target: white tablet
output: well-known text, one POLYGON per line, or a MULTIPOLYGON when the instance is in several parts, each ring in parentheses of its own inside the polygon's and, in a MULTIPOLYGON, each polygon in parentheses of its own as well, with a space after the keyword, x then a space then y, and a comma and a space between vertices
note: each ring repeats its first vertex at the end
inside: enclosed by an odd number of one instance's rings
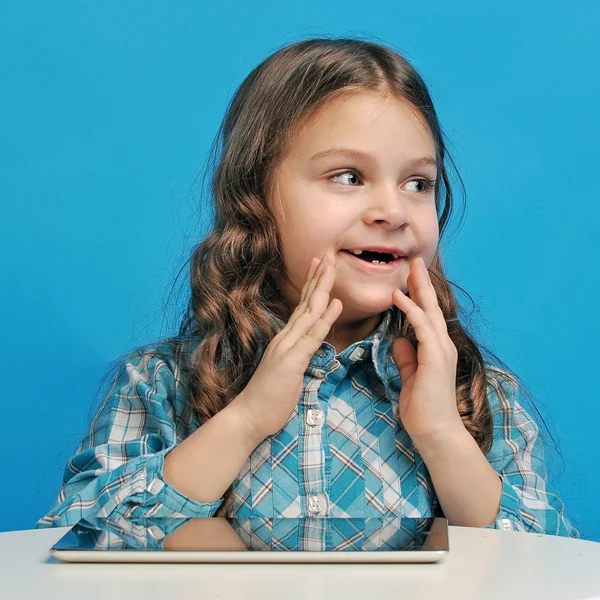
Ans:
POLYGON ((80 562, 253 563, 431 563, 441 561, 449 553, 448 520, 436 517, 418 519, 391 517, 346 518, 213 518, 82 519, 50 549, 50 554, 61 561, 80 562))

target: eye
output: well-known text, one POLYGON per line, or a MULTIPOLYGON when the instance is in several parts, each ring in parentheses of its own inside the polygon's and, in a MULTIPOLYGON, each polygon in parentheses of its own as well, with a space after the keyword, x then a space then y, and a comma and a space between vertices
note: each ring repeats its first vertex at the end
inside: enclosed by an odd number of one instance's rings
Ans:
MULTIPOLYGON (((424 187, 419 193, 425 194, 430 192, 435 189, 436 181, 435 179, 417 178, 410 181, 409 183, 416 182, 420 183, 424 187)), ((330 176, 329 179, 334 180, 339 177, 343 175, 349 175, 361 177, 361 174, 357 171, 353 169, 349 169, 330 176)), ((356 187, 351 185, 350 187, 356 187)))
POLYGON ((342 175, 346 175, 348 174, 356 176, 360 174, 357 171, 353 170, 347 170, 339 173, 335 174, 329 178, 329 179, 333 180, 338 177, 342 175))
POLYGON ((417 182, 425 186, 424 189, 422 189, 420 193, 427 193, 432 191, 435 189, 436 181, 435 179, 431 180, 432 179, 414 179, 408 183, 417 182))

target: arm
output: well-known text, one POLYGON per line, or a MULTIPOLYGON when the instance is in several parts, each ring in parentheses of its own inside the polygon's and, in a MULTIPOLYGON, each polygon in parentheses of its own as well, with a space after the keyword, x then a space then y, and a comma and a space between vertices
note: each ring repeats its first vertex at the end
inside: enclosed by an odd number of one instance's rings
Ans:
POLYGON ((480 527, 493 523, 499 509, 502 486, 500 479, 481 451, 475 440, 460 423, 456 430, 434 439, 422 440, 413 440, 416 449, 422 457, 430 474, 441 508, 450 525, 480 527))
POLYGON ((262 440, 252 437, 249 423, 238 410, 240 395, 209 420, 169 453, 164 462, 164 480, 174 486, 184 494, 189 496, 198 502, 205 503, 221 502, 224 493, 239 473, 253 450, 262 440))
POLYGON ((564 513, 564 505, 546 482, 546 472, 542 440, 538 435, 539 429, 517 401, 517 390, 506 380, 493 379, 487 388, 493 422, 493 444, 486 458, 465 427, 427 444, 414 442, 428 468, 444 513, 451 524, 500 529, 499 520, 508 519, 515 530, 579 537, 579 532, 572 526, 564 513))
POLYGON ((221 494, 236 477, 253 448, 245 431, 245 424, 230 405, 190 435, 192 414, 186 404, 185 391, 174 375, 180 371, 171 365, 166 353, 144 352, 120 365, 118 374, 76 455, 68 461, 57 503, 49 513, 38 522, 37 527, 70 525, 82 518, 99 517, 212 517, 223 501, 221 494), (187 435, 188 439, 178 449, 178 442, 187 435))
POLYGON ((505 378, 493 376, 488 385, 488 397, 492 413, 494 433, 492 447, 486 457, 502 480, 502 493, 500 510, 495 524, 488 527, 498 527, 497 522, 501 519, 508 519, 516 530, 527 531, 578 538, 580 534, 567 517, 563 503, 547 481, 547 474, 543 441, 539 434, 539 427, 522 407, 518 400, 518 389, 505 378))

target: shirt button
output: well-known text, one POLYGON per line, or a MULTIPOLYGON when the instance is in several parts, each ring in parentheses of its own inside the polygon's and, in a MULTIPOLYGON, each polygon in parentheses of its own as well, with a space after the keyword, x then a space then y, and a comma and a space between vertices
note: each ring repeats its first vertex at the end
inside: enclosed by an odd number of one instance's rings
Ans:
POLYGON ((327 504, 327 500, 325 494, 311 494, 308 499, 308 509, 311 514, 316 515, 322 514, 326 512, 327 504))
POLYGON ((318 427, 322 425, 324 418, 324 414, 322 410, 318 409, 308 409, 306 417, 306 423, 312 427, 318 427))
POLYGON ((159 527, 155 525, 151 525, 147 530, 149 534, 154 540, 158 541, 164 538, 166 536, 163 532, 159 527))
POLYGON ((355 360, 362 357, 365 351, 364 348, 360 347, 355 348, 355 350, 349 355, 350 360, 355 360))
POLYGON ((155 495, 159 493, 165 485, 164 482, 160 480, 155 478, 151 482, 147 487, 146 490, 153 495, 155 495))

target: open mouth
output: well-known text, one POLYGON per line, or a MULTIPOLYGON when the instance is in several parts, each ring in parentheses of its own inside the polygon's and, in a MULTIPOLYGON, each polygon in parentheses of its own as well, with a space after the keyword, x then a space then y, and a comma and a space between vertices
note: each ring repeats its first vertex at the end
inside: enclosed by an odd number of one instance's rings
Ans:
POLYGON ((387 264, 398 263, 405 257, 399 256, 396 260, 390 253, 381 253, 372 251, 364 250, 358 255, 348 250, 343 250, 341 251, 348 254, 353 258, 364 261, 364 262, 376 265, 379 264, 387 264))

